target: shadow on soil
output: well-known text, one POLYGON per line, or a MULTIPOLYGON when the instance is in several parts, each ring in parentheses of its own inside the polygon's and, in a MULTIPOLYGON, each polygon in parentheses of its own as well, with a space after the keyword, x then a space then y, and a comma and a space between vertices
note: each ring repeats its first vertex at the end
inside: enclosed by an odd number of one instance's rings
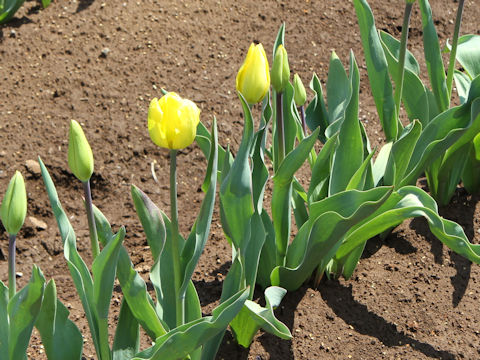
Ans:
POLYGON ((366 306, 356 301, 353 296, 351 286, 346 287, 335 281, 330 281, 323 284, 319 289, 321 296, 328 306, 341 318, 348 324, 354 327, 357 332, 366 335, 375 337, 385 345, 390 347, 408 344, 414 349, 429 357, 441 359, 454 359, 455 355, 447 351, 437 350, 431 345, 427 343, 421 342, 401 332, 399 332, 394 324, 388 322, 383 318, 374 313, 370 312, 366 306))
MULTIPOLYGON (((439 209, 440 215, 445 218, 456 222, 462 227, 468 239, 474 239, 474 216, 476 205, 480 199, 480 195, 468 195, 464 188, 458 188, 452 199, 448 205, 439 209)), ((464 296, 469 283, 471 272, 471 262, 463 257, 451 251, 449 253, 451 265, 455 268, 456 273, 450 280, 454 290, 452 297, 452 304, 456 308, 464 296)), ((431 245, 431 251, 437 264, 444 264, 443 244, 433 236, 429 229, 427 222, 421 218, 416 218, 412 220, 410 227, 425 238, 431 245)))

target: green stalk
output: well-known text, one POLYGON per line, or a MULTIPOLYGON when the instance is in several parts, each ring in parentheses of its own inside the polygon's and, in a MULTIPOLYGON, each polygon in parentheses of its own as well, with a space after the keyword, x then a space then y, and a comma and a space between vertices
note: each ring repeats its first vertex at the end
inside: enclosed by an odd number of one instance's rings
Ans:
POLYGON ((277 91, 276 98, 276 117, 278 148, 278 154, 277 158, 278 164, 276 164, 275 171, 279 167, 285 157, 285 142, 284 129, 283 106, 283 92, 279 93, 277 91))
POLYGON ((16 235, 12 234, 9 234, 8 267, 9 294, 9 299, 11 299, 16 293, 16 279, 15 266, 16 244, 16 235))
POLYGON ((396 83, 396 87, 394 97, 396 107, 397 115, 397 121, 399 122, 400 111, 400 107, 402 96, 404 75, 405 59, 407 44, 409 28, 410 19, 413 3, 407 2, 405 6, 404 16, 402 28, 402 34, 401 38, 398 68, 399 69, 396 83))
POLYGON ((170 152, 170 198, 171 220, 172 246, 173 265, 175 289, 176 307, 176 324, 179 326, 184 324, 184 294, 180 294, 180 290, 182 283, 180 261, 180 246, 179 242, 180 240, 178 222, 177 197, 176 166, 176 162, 177 150, 172 149, 170 152))
POLYGON ((85 181, 87 182, 82 182, 84 190, 85 198, 85 204, 87 215, 89 229, 91 246, 92 255, 93 261, 97 257, 100 251, 99 247, 98 238, 94 217, 92 200, 90 184, 90 180, 85 181))
POLYGON ((449 102, 451 99, 453 79, 457 49, 460 29, 462 19, 464 4, 464 0, 459 0, 454 31, 454 33, 451 51, 450 53, 449 66, 447 74, 447 84, 449 102))

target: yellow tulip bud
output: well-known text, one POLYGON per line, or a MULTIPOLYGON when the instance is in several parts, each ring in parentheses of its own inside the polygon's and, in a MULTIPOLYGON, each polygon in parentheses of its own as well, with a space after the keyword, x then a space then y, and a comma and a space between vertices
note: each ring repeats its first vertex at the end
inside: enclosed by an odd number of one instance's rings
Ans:
POLYGON ((250 104, 254 104, 262 101, 268 91, 270 84, 269 64, 262 44, 255 45, 252 43, 249 49, 245 60, 238 72, 236 79, 236 90, 241 93, 245 99, 250 104))
POLYGON ((148 128, 151 139, 158 146, 170 149, 181 149, 191 145, 195 138, 197 126, 200 120, 200 111, 194 102, 182 98, 174 92, 169 92, 160 99, 154 98, 150 103, 148 114, 148 128))
POLYGON ((85 182, 89 180, 93 172, 94 164, 93 154, 91 148, 79 123, 75 120, 71 120, 70 124, 68 154, 68 164, 72 172, 80 181, 85 182))
POLYGON ((277 93, 282 93, 290 79, 290 70, 288 60, 288 56, 286 51, 284 47, 280 44, 277 48, 274 59, 271 72, 272 85, 277 93))
POLYGON ((1 206, 0 213, 1 220, 7 232, 11 235, 16 235, 22 226, 26 217, 27 207, 27 200, 24 180, 20 172, 18 170, 11 179, 6 192, 1 206))
POLYGON ((294 99, 296 106, 302 106, 305 104, 306 100, 306 91, 301 79, 297 73, 296 75, 295 73, 293 82, 294 92, 294 99))

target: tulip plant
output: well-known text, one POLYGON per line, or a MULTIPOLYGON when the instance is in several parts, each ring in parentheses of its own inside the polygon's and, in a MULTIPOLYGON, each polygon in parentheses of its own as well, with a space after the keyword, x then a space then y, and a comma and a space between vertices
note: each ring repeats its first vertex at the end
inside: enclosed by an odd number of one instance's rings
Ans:
MULTIPOLYGON (((375 162, 365 130, 358 117, 359 107, 359 70, 352 52, 348 73, 334 52, 331 58, 325 98, 319 78, 314 74, 311 86, 316 95, 303 112, 305 92, 301 79, 294 77, 294 86, 290 85, 287 55, 284 46, 284 26, 281 26, 274 48, 274 64, 271 71, 273 108, 265 91, 267 75, 258 76, 258 84, 245 85, 250 73, 257 74, 264 71, 267 60, 263 52, 259 52, 255 60, 250 50, 237 76, 237 88, 245 119, 242 141, 235 157, 226 148, 221 173, 220 201, 222 226, 233 251, 232 268, 227 276, 222 297, 226 297, 241 287, 258 283, 265 288, 267 307, 263 308, 252 301, 252 292, 240 314, 230 324, 235 337, 242 346, 248 346, 259 327, 285 339, 291 336, 285 326, 275 318, 272 309, 278 304, 286 290, 295 291, 316 271, 318 281, 325 272, 328 276, 349 278, 357 265, 367 240, 377 235, 383 235, 406 219, 419 216, 426 218, 433 233, 451 249, 476 263, 480 263, 480 245, 471 245, 460 226, 439 216, 436 202, 421 189, 410 185, 405 179, 416 179, 425 168, 426 161, 411 156, 421 132, 421 124, 418 120, 406 127, 395 142, 380 152, 375 162), (269 177, 266 154, 273 165, 273 190, 271 204, 271 218, 264 207, 263 197, 269 177), (305 161, 309 163, 312 175, 307 190, 297 181, 295 174, 305 161), (264 96, 258 130, 254 126, 249 98, 259 101, 264 96), (292 212, 298 230, 291 242, 292 212), (318 138, 323 145, 318 154, 313 147, 318 138), (273 126, 272 142, 267 141, 268 127, 273 126), (278 295, 275 303, 267 297, 274 291, 278 295), (305 123, 313 132, 308 135, 305 123)), ((425 140, 421 154, 430 159, 438 155, 438 149, 425 140)), ((197 139, 204 152, 208 153, 208 142, 197 139)))
POLYGON ((151 101, 148 113, 148 130, 153 143, 170 150, 170 219, 137 186, 132 186, 131 191, 136 210, 145 232, 154 260, 150 276, 156 295, 155 303, 147 290, 146 283, 136 271, 123 244, 126 229, 122 226, 115 234, 104 214, 92 204, 89 181, 94 169, 92 151, 80 125, 74 120, 70 125, 68 161, 71 171, 84 184, 86 212, 88 219, 93 262, 90 270, 77 250, 75 233, 61 205, 52 180, 44 164, 40 161, 43 177, 64 245, 64 254, 77 290, 83 305, 98 359, 214 359, 217 349, 207 346, 208 341, 223 332, 241 309, 250 291, 247 287, 241 287, 212 312, 212 316, 202 317, 200 302, 191 278, 208 237, 216 194, 218 147, 216 121, 213 121, 211 135, 208 140, 211 144, 206 175, 202 188, 206 193, 197 219, 188 237, 183 239, 178 227, 176 164, 178 150, 189 146, 195 139, 200 111, 194 103, 172 92, 151 101), (115 278, 119 281, 123 294, 123 298, 113 344, 109 345, 108 320, 109 309, 115 278), (142 352, 139 348, 140 325, 155 344, 142 352))
POLYGON ((0 280, 0 352, 3 358, 10 360, 22 360, 27 358, 27 349, 34 325, 39 332, 48 358, 57 360, 64 359, 80 360, 82 354, 83 340, 80 332, 73 322, 68 319, 69 310, 56 298, 56 287, 53 279, 46 284, 44 276, 40 269, 34 265, 32 269, 32 275, 27 285, 17 292, 16 287, 15 256, 16 238, 18 233, 23 225, 27 211, 27 201, 25 185, 21 173, 17 171, 10 181, 1 206, 0 215, 3 225, 9 235, 8 268, 8 288, 0 280))
MULTIPOLYGON (((415 1, 406 1, 402 36, 400 41, 384 31, 377 32, 372 12, 366 0, 354 0, 360 29, 370 83, 378 112, 388 143, 380 152, 386 157, 400 139, 408 137, 412 151, 408 156, 407 171, 393 183, 391 178, 384 178, 383 183, 387 185, 415 185, 417 178, 425 171, 431 195, 443 206, 448 203, 461 179, 469 192, 480 191, 480 154, 478 150, 480 123, 480 54, 478 47, 480 35, 467 35, 459 37, 460 27, 464 4, 463 0, 459 1, 452 44, 447 47, 450 57, 447 75, 444 68, 439 41, 435 28, 431 9, 428 0, 418 0, 422 19, 424 51, 431 89, 424 85, 420 78, 420 67, 414 56, 407 49, 407 44, 410 14, 415 1), (401 102, 403 104, 411 124, 404 128, 399 119, 401 102), (452 87, 454 78, 461 105, 451 107, 452 87), (455 69, 456 59, 466 71, 462 72, 455 69), (392 78, 395 85, 395 92, 389 79, 392 78), (412 132, 412 126, 418 129, 412 132)), ((389 162, 395 161, 391 155, 389 162)))

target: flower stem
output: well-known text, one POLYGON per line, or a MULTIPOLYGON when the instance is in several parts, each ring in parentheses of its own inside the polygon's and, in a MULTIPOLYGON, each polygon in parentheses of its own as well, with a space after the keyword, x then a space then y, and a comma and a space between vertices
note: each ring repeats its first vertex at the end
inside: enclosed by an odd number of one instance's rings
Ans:
POLYGON ((91 246, 92 256, 93 261, 97 257, 100 251, 98 241, 98 237, 95 222, 93 210, 92 198, 91 193, 90 180, 86 180, 88 181, 83 182, 84 193, 85 197, 85 204, 87 215, 91 246))
POLYGON ((451 100, 452 88, 456 57, 458 42, 459 35, 463 12, 464 4, 464 0, 459 0, 454 31, 454 33, 450 55, 448 72, 447 73, 447 84, 449 102, 451 100))
POLYGON ((176 305, 176 324, 179 326, 184 324, 184 294, 180 294, 180 290, 182 283, 180 264, 180 240, 178 222, 177 197, 176 165, 177 150, 172 149, 170 152, 170 198, 171 220, 172 247, 173 265, 175 289, 176 305))
POLYGON ((285 156, 285 141, 284 128, 283 105, 283 93, 277 92, 276 97, 276 117, 278 148, 278 153, 277 160, 278 164, 276 164, 276 170, 280 166, 285 156))
POLYGON ((9 299, 11 299, 16 293, 16 278, 15 267, 16 245, 16 235, 9 234, 9 245, 8 268, 9 290, 9 299))
POLYGON ((300 115, 302 126, 303 132, 305 137, 307 137, 307 126, 305 118, 305 112, 303 104, 302 106, 298 106, 297 109, 300 115))
POLYGON ((399 122, 400 111, 400 107, 402 96, 404 75, 405 59, 407 44, 409 28, 410 19, 413 3, 407 2, 405 6, 404 16, 402 28, 402 34, 401 38, 400 47, 398 67, 398 74, 396 83, 396 87, 394 97, 396 107, 397 115, 397 121, 399 122))

